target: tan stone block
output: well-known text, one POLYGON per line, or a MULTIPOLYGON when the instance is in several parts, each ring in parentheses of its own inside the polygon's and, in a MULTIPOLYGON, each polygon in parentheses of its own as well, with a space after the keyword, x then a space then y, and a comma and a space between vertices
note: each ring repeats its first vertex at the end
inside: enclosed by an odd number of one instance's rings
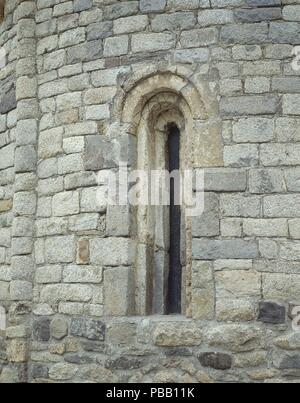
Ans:
POLYGON ((216 286, 217 298, 226 298, 233 299, 243 297, 261 297, 261 274, 257 272, 240 270, 235 270, 231 271, 224 271, 216 273, 216 286))
POLYGON ((119 316, 130 315, 134 314, 134 290, 135 292, 133 277, 133 269, 126 267, 120 267, 116 268, 108 269, 104 272, 104 311, 105 315, 112 316, 119 316))
POLYGON ((90 263, 90 257, 89 240, 85 239, 82 239, 78 241, 77 246, 77 264, 84 265, 86 265, 90 263))
POLYGON ((216 312, 217 320, 222 321, 231 321, 235 322, 244 321, 250 321, 255 319, 256 315, 255 307, 253 305, 250 301, 244 300, 238 299, 240 300, 226 299, 219 299, 216 303, 216 312))
POLYGON ((162 323, 157 324, 153 334, 153 339, 156 346, 166 346, 170 347, 185 346, 197 346, 201 345, 202 341, 202 333, 199 327, 195 323, 185 320, 180 320, 176 322, 166 321, 162 323))
POLYGON ((25 340, 19 339, 14 339, 9 342, 7 350, 7 354, 8 360, 12 362, 19 363, 26 362, 27 358, 27 344, 25 340))

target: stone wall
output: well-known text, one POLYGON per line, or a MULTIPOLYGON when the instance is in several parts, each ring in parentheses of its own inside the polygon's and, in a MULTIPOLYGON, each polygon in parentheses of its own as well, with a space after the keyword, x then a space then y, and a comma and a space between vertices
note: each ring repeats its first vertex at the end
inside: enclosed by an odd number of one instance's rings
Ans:
MULTIPOLYGON (((0 295, 1 315, 8 313, 10 306, 11 255, 12 241, 12 230, 13 214, 12 209, 13 203, 15 174, 14 171, 14 155, 16 132, 16 97, 15 88, 17 51, 16 53, 17 29, 13 22, 13 16, 16 6, 15 2, 11 2, 7 5, 6 12, 6 19, 1 23, 0 30, 0 45, 1 49, 0 62, 0 168, 0 269, 0 295)), ((6 352, 7 348, 5 333, 0 328, 0 371, 7 362, 6 352)))
POLYGON ((297 0, 157 0, 123 1, 101 0, 38 0, 34 1, 6 0, 4 20, 0 28, 0 45, 7 50, 7 64, 0 72, 0 300, 7 310, 7 332, 0 334, 0 382, 25 382, 300 382, 300 333, 292 329, 292 307, 300 305, 299 239, 300 209, 299 183, 300 149, 300 100, 299 71, 292 68, 292 45, 298 45, 300 29, 300 7, 297 0), (204 215, 194 220, 191 232, 189 302, 185 316, 138 316, 134 305, 136 261, 132 255, 136 245, 136 230, 130 209, 117 209, 97 203, 97 174, 116 169, 121 159, 133 167, 136 159, 136 135, 143 108, 152 96, 165 91, 175 93, 181 99, 191 147, 189 161, 195 169, 205 168, 206 210, 204 215))

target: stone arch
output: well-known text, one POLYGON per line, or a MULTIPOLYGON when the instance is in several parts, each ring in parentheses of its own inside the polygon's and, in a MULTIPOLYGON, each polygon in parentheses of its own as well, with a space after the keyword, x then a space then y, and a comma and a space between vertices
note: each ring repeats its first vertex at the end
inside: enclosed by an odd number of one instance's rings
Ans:
POLYGON ((134 133, 136 129, 143 110, 148 101, 156 95, 160 93, 173 93, 179 96, 181 101, 186 101, 187 105, 189 106, 191 115, 194 120, 206 120, 208 116, 208 111, 199 93, 193 83, 182 76, 168 72, 155 74, 138 81, 129 91, 123 100, 121 122, 130 125, 134 133))

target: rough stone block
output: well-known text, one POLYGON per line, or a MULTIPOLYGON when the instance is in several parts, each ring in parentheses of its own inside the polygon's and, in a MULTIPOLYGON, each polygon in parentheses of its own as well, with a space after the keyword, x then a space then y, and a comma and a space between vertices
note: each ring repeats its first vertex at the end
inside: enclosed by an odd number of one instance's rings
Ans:
POLYGON ((204 176, 205 183, 204 181, 205 190, 209 192, 232 192, 245 191, 247 184, 247 178, 246 171, 241 169, 221 168, 206 168, 204 173, 205 177, 204 176))
POLYGON ((50 337, 50 320, 47 318, 41 318, 39 319, 34 321, 33 326, 33 337, 35 341, 45 342, 49 341, 50 337))
POLYGON ((58 237, 54 237, 50 238, 45 241, 45 256, 48 263, 69 263, 74 261, 75 257, 75 240, 73 236, 60 236, 58 237))
POLYGON ((104 313, 109 316, 119 316, 134 315, 134 294, 135 290, 133 274, 133 268, 117 267, 119 268, 109 269, 105 270, 104 275, 104 313))
POLYGON ((276 324, 284 324, 286 319, 286 311, 285 307, 271 302, 260 302, 259 307, 259 313, 258 320, 265 323, 276 324))
POLYGON ((175 47, 175 38, 173 34, 167 33, 149 33, 145 34, 134 34, 132 37, 132 42, 131 44, 133 53, 146 52, 144 53, 150 52, 154 52, 164 50, 168 50, 175 47))
POLYGON ((209 237, 218 236, 220 232, 219 204, 219 199, 217 195, 212 193, 206 193, 204 199, 204 211, 202 215, 198 217, 198 216, 194 218, 192 225, 192 232, 194 237, 209 237))
POLYGON ((275 96, 254 95, 252 96, 228 97, 222 97, 220 104, 221 114, 224 116, 229 116, 256 115, 271 115, 275 114, 279 106, 279 99, 275 96))
POLYGON ((249 187, 250 193, 257 194, 280 193, 285 192, 286 188, 283 172, 279 169, 251 169, 249 173, 249 187))
POLYGON ((217 353, 201 353, 199 356, 199 360, 202 366, 206 368, 212 368, 216 370, 227 370, 231 368, 233 364, 233 360, 231 356, 227 354, 217 353))
POLYGON ((120 266, 124 265, 127 266, 133 264, 134 247, 134 243, 132 240, 124 238, 97 238, 95 239, 91 239, 90 244, 91 264, 97 264, 103 266, 120 266))
POLYGON ((224 270, 226 271, 216 272, 216 287, 217 299, 221 298, 222 299, 229 298, 227 299, 246 298, 254 297, 259 298, 261 294, 261 274, 256 272, 239 270, 234 270, 230 271, 224 270))
POLYGON ((85 338, 89 340, 96 340, 103 341, 105 338, 105 333, 106 329, 105 325, 102 321, 96 320, 91 319, 83 317, 73 318, 71 322, 70 330, 70 334, 77 337, 81 337, 85 338))
POLYGON ((196 346, 201 345, 202 341, 202 333, 200 328, 195 324, 186 320, 181 321, 177 322, 174 322, 170 321, 163 323, 158 323, 155 327, 153 335, 154 341, 154 345, 162 347, 196 346))
POLYGON ((166 0, 140 0, 140 10, 143 12, 150 12, 148 13, 156 12, 160 12, 164 10, 166 5, 166 0))
POLYGON ((258 257, 258 244, 254 241, 245 241, 240 239, 230 240, 220 240, 198 239, 193 239, 193 257, 197 260, 204 260, 227 259, 254 259, 258 257))
POLYGON ((222 214, 226 217, 253 217, 253 218, 261 216, 261 198, 257 196, 248 196, 241 194, 231 195, 233 194, 225 194, 221 196, 220 202, 221 210, 222 214))
POLYGON ((258 118, 247 118, 240 120, 233 125, 233 140, 238 143, 245 143, 249 142, 254 143, 259 143, 268 142, 274 140, 274 122, 272 119, 258 118))

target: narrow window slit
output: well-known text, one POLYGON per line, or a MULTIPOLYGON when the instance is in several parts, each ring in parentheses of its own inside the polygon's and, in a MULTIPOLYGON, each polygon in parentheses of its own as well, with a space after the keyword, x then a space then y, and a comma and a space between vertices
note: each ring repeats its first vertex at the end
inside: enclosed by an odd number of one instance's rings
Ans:
MULTIPOLYGON (((179 175, 171 175, 170 186, 170 206, 169 210, 170 236, 169 261, 169 271, 167 293, 167 310, 166 314, 181 314, 182 273, 181 254, 181 217, 180 194, 180 179, 179 175)), ((168 164, 170 175, 176 171, 179 173, 180 167, 180 132, 178 128, 175 124, 170 124, 168 127, 168 138, 167 142, 168 156, 168 164)))

